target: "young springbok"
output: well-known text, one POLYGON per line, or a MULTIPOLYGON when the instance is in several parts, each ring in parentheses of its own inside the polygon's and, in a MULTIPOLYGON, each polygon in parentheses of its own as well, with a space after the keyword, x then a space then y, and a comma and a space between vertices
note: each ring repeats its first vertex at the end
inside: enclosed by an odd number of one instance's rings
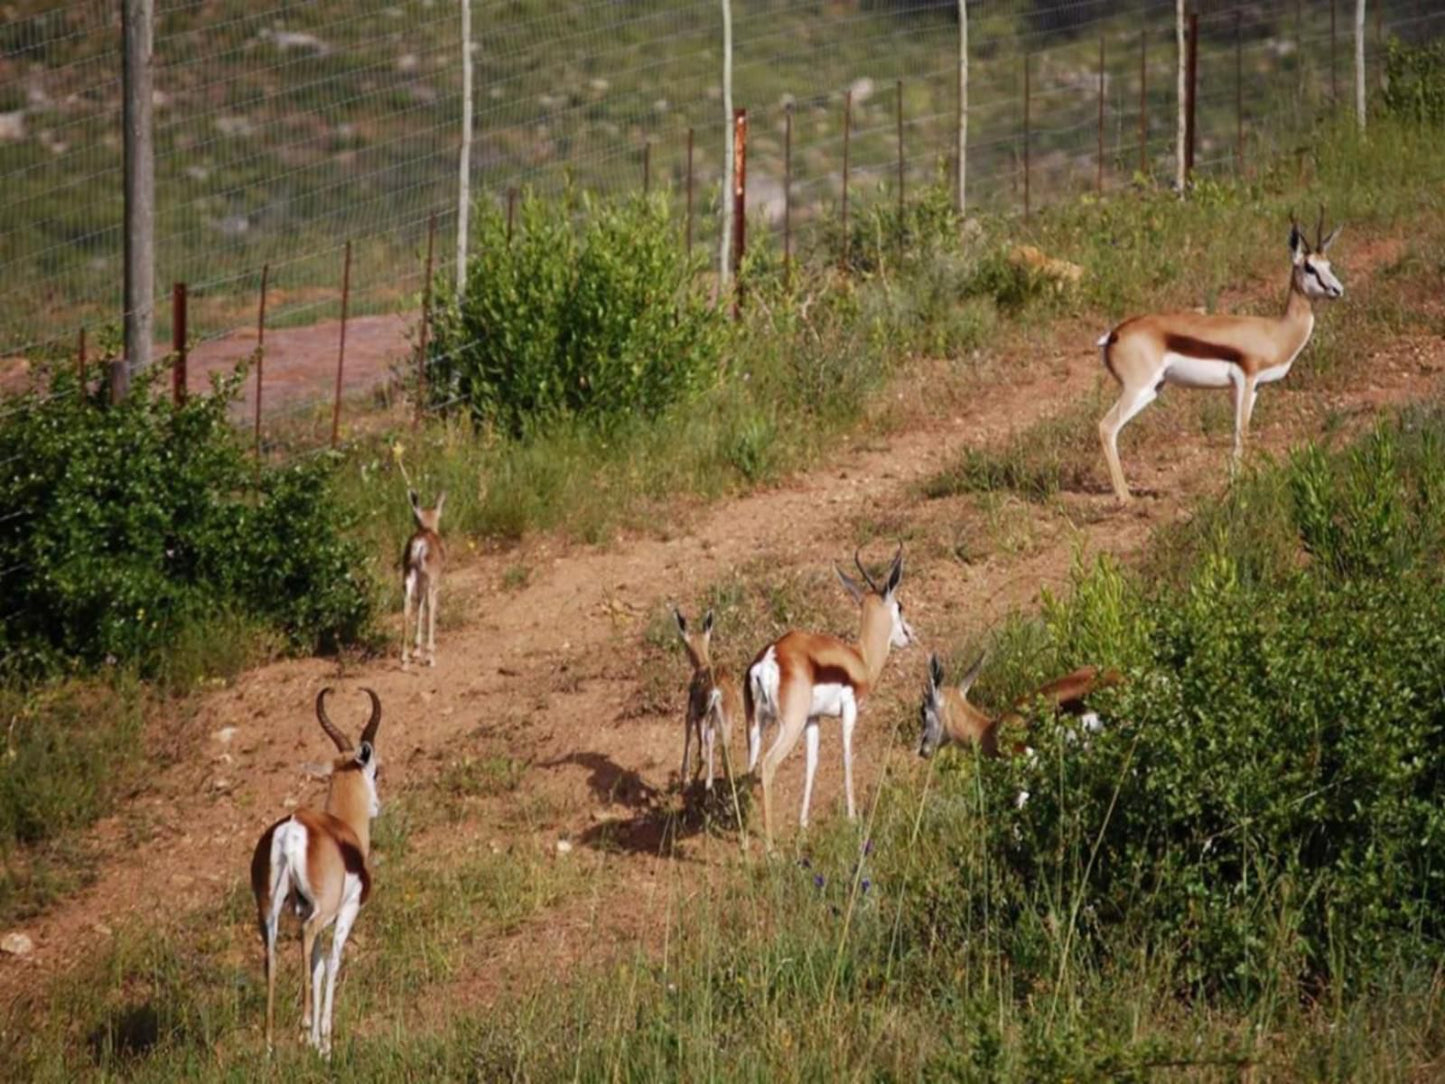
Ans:
POLYGON ((685 731, 685 744, 680 781, 685 787, 693 761, 692 751, 695 734, 699 745, 698 770, 706 760, 706 791, 712 791, 715 774, 715 746, 720 733, 723 746, 724 767, 731 779, 730 753, 732 721, 741 718, 741 701, 737 683, 731 673, 713 665, 710 654, 710 640, 715 618, 711 609, 706 613, 700 632, 689 632, 686 619, 680 609, 675 609, 674 616, 687 653, 694 670, 689 687, 685 731))
POLYGON ((370 895, 371 880, 368 867, 370 821, 380 812, 376 781, 379 763, 374 744, 381 717, 380 701, 373 690, 364 689, 371 701, 371 713, 356 747, 330 720, 324 707, 329 688, 319 692, 315 707, 320 725, 340 753, 330 764, 330 783, 324 811, 303 809, 273 824, 259 839, 252 858, 251 879, 264 946, 267 989, 266 1040, 268 1053, 272 1050, 276 972, 275 948, 280 915, 289 904, 302 919, 303 1029, 309 1029, 309 1042, 325 1056, 330 1056, 335 985, 344 946, 360 909, 370 895), (329 961, 323 962, 320 935, 335 923, 329 961), (325 993, 322 1001, 323 965, 325 970, 325 993))
POLYGON ((1234 439, 1231 468, 1240 460, 1259 385, 1282 380, 1310 338, 1314 324, 1314 302, 1341 298, 1344 291, 1324 255, 1339 232, 1339 227, 1321 238, 1325 215, 1322 207, 1313 248, 1293 219, 1289 240, 1293 263, 1285 312, 1279 318, 1195 313, 1150 314, 1126 320, 1097 341, 1105 367, 1121 386, 1120 396, 1098 425, 1115 495, 1123 503, 1131 498, 1118 456, 1117 435, 1168 383, 1190 388, 1231 388, 1234 408, 1234 439))
MULTIPOLYGON (((991 716, 969 702, 966 696, 981 672, 986 656, 980 656, 956 687, 945 687, 943 666, 936 655, 930 655, 929 677, 920 711, 921 732, 917 752, 920 757, 929 758, 941 747, 951 743, 976 746, 986 757, 1000 756, 999 733, 1004 726, 1021 720, 1020 710, 1032 700, 1043 699, 1065 713, 1079 717, 1084 730, 1091 733, 1099 728, 1097 716, 1087 710, 1084 700, 1097 689, 1115 686, 1123 680, 1116 670, 1100 672, 1097 667, 1087 666, 1044 684, 1031 696, 1018 701, 1014 710, 998 716, 991 716)), ((1025 752, 1026 747, 1017 743, 1012 750, 1015 754, 1025 752)))
POLYGON ((415 490, 409 490, 408 495, 417 529, 408 540, 402 557, 404 596, 402 667, 408 664, 408 642, 410 638, 410 625, 414 620, 416 629, 414 655, 421 658, 424 628, 427 635, 426 661, 429 666, 435 666, 436 609, 445 557, 445 549, 439 535, 439 522, 446 496, 445 490, 440 493, 434 506, 428 509, 421 507, 415 490))
POLYGON ((806 828, 819 748, 819 728, 821 716, 840 718, 847 813, 850 820, 856 818, 852 770, 852 739, 859 706, 878 682, 891 648, 906 648, 915 638, 903 615, 897 593, 904 569, 901 544, 882 587, 874 582, 855 551, 855 561, 867 588, 836 568, 842 586, 860 607, 860 632, 856 646, 831 636, 794 630, 767 645, 748 668, 743 692, 748 723, 749 771, 757 764, 764 723, 778 721, 779 732, 762 761, 761 774, 765 836, 769 849, 772 845, 771 790, 773 777, 802 734, 806 736, 806 770, 800 824, 806 828))

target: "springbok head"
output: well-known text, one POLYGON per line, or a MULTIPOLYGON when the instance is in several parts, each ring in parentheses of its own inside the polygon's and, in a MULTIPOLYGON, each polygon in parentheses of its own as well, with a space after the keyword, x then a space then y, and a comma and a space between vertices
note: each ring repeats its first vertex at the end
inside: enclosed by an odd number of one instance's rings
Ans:
POLYGON ((367 818, 374 818, 381 812, 376 783, 380 763, 375 748, 375 740, 381 717, 381 707, 377 694, 369 688, 363 689, 371 700, 371 714, 356 745, 331 721, 324 702, 333 689, 323 688, 317 696, 316 713, 321 727, 339 751, 331 765, 331 776, 333 792, 339 787, 355 787, 353 780, 359 780, 365 802, 367 818))
POLYGON ((1324 209, 1321 205, 1313 246, 1309 241, 1292 214, 1289 243, 1293 262, 1293 280, 1295 288, 1310 300, 1335 300, 1343 295, 1343 287, 1333 272, 1325 254, 1339 233, 1342 226, 1338 225, 1327 235, 1323 235, 1324 209))
MULTIPOLYGON (((920 735, 917 752, 922 759, 930 758, 939 748, 953 740, 947 726, 949 708, 945 700, 945 678, 942 663, 934 653, 929 660, 929 673, 920 710, 920 735)), ((957 688, 957 697, 967 706, 967 694, 981 673, 986 660, 986 654, 981 654, 961 680, 957 688)))
POLYGON ((446 491, 440 492, 434 505, 429 508, 424 508, 420 503, 417 493, 413 490, 408 490, 408 496, 411 508, 417 528, 435 533, 439 532, 439 522, 446 497, 446 491))
POLYGON ((696 670, 710 665, 710 638, 714 623, 714 612, 710 609, 706 612, 700 630, 689 630, 688 622, 681 610, 675 607, 674 618, 690 661, 696 670))
POLYGON ((911 626, 903 619, 902 605, 897 595, 903 572, 902 546, 901 542, 881 587, 862 564, 859 552, 855 550, 855 563, 867 586, 859 583, 840 568, 836 569, 839 580, 846 591, 861 608, 863 639, 869 638, 869 630, 886 624, 889 646, 902 649, 914 642, 915 636, 911 626))

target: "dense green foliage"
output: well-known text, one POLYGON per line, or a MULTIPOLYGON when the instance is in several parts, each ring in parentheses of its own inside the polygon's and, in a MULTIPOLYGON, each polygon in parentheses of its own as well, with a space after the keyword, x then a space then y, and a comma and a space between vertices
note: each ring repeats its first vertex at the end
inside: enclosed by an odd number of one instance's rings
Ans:
MULTIPOLYGON (((1105 564, 1081 574, 1072 597, 1047 609, 1043 651, 1034 639, 1028 670, 1096 662, 1123 667, 1128 686, 1103 698, 1110 727, 1084 749, 1069 728, 1034 720, 1035 760, 985 765, 994 914, 1010 915, 1011 956, 1020 970, 1055 966, 1038 939, 1042 899, 1064 903, 1090 951, 1106 956, 1138 943, 1169 951, 1180 988, 1253 994, 1285 976, 1308 983, 1374 981, 1439 941, 1445 895, 1445 580, 1445 415, 1437 411, 1384 425, 1343 454, 1306 447, 1290 463, 1237 488, 1179 539, 1161 583, 1136 582, 1105 564), (1009 801, 1020 786, 1032 796, 1020 812, 1009 801)), ((946 881, 934 888, 928 910, 959 936, 978 918, 978 894, 946 881)))
POLYGON ((0 650, 12 670, 37 673, 65 665, 132 664, 153 670, 187 630, 231 614, 274 628, 300 650, 315 650, 358 638, 367 627, 372 607, 364 560, 330 494, 330 463, 322 457, 283 466, 255 465, 227 418, 228 388, 175 407, 144 380, 120 406, 106 406, 94 395, 82 395, 71 376, 58 371, 45 390, 11 399, 0 432, 0 461, 23 464, 0 479, 0 592, 9 611, 0 634, 0 650))
POLYGON ((592 201, 584 198, 579 207, 524 200, 515 237, 496 208, 481 215, 462 304, 445 297, 435 319, 427 373, 429 397, 437 406, 459 401, 478 420, 516 437, 571 417, 606 427, 636 416, 650 418, 697 393, 717 371, 724 340, 723 316, 697 288, 697 266, 678 246, 678 229, 663 200, 592 201))
POLYGON ((1445 41, 1438 40, 1417 44, 1411 44, 1392 38, 1385 58, 1386 78, 1381 97, 1381 104, 1386 112, 1408 122, 1437 126, 1445 124, 1445 41))

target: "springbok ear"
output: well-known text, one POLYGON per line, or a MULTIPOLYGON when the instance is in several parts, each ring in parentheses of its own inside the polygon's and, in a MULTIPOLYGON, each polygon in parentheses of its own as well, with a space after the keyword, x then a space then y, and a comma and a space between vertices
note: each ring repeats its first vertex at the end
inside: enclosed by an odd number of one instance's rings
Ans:
POLYGON ((410 505, 414 511, 419 510, 419 499, 416 491, 412 489, 408 489, 408 499, 410 505))
POLYGON ((1289 245, 1292 257, 1295 261, 1299 261, 1310 253, 1309 245, 1297 224, 1292 222, 1289 240, 1289 245))
POLYGON ((1326 253, 1341 231, 1343 224, 1336 224, 1336 226, 1322 241, 1319 247, 1319 252, 1326 253))
POLYGON ((442 513, 443 507, 448 493, 444 490, 439 493, 435 507, 435 513, 439 519, 442 513))
POLYGON ((674 607, 674 618, 679 631, 684 637, 687 635, 687 621, 680 608, 674 607))
POLYGON ((842 571, 842 569, 835 566, 835 570, 841 584, 856 604, 861 604, 865 596, 866 592, 862 585, 842 571))
POLYGON ((705 615, 703 626, 703 633, 705 636, 710 635, 714 625, 714 613, 710 608, 705 615))
POLYGON ((985 650, 979 657, 962 678, 959 685, 960 691, 965 697, 979 676, 987 660, 987 653, 985 650))
POLYGON ((884 597, 890 596, 895 593, 900 584, 903 573, 903 557, 901 543, 890 568, 883 592, 884 597))
POLYGON ((374 756, 374 749, 370 742, 363 740, 355 755, 355 761, 363 767, 365 767, 370 764, 374 756))
POLYGON ((944 681, 944 672, 942 664, 936 653, 932 653, 929 658, 929 681, 928 690, 930 697, 934 697, 944 681))

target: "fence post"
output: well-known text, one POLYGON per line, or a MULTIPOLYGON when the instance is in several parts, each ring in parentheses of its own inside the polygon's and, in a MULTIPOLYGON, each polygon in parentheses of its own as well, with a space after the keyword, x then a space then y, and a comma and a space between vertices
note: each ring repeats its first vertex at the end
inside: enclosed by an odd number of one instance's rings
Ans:
POLYGON ((1366 126, 1366 100, 1365 81, 1366 77, 1365 48, 1366 0, 1356 0, 1355 25, 1355 102, 1357 126, 1362 132, 1366 126))
POLYGON ((650 140, 644 139, 643 150, 643 190, 645 198, 650 195, 650 177, 651 173, 650 164, 650 140))
POLYGON ((1191 12, 1188 22, 1186 105, 1185 151, 1184 170, 1186 184, 1191 180, 1195 154, 1196 126, 1198 41, 1199 16, 1197 12, 1191 12))
POLYGON ((177 282, 173 284, 172 299, 172 368, 173 402, 176 407, 182 406, 186 401, 188 389, 187 354, 187 289, 185 283, 177 282))
POLYGON ((87 355, 85 326, 79 328, 77 362, 78 378, 82 402, 86 394, 86 369, 87 355))
POLYGON ((905 241, 905 158, 903 112, 903 81, 899 78, 896 82, 897 105, 896 130, 897 154, 898 214, 899 232, 898 236, 899 258, 900 266, 904 257, 905 241))
POLYGON ((686 252, 690 256, 693 247, 694 181, 694 129, 689 126, 687 136, 686 183, 686 221, 685 230, 686 252))
POLYGON ((123 137, 124 159, 124 319, 125 357, 110 364, 111 401, 120 401, 128 392, 131 374, 150 365, 154 326, 155 277, 154 261, 153 35, 154 27, 154 0, 123 0, 123 137))
POLYGON ((1139 154, 1140 160, 1139 171, 1142 177, 1148 177, 1149 173, 1147 148, 1148 134, 1147 81, 1147 30, 1141 30, 1140 37, 1139 119, 1139 154))
POLYGON ((966 0, 958 0, 959 40, 956 155, 957 159, 956 184, 956 207, 961 218, 966 212, 966 173, 968 108, 968 20, 966 0))
POLYGON ((735 109, 733 121, 733 149, 734 153, 733 174, 733 259, 734 273, 737 278, 734 300, 733 314, 735 319, 739 317, 743 286, 740 274, 745 251, 746 209, 746 198, 747 109, 740 107, 735 109))
POLYGON ((331 436, 331 448, 335 448, 338 442, 342 392, 347 322, 349 303, 349 286, 351 263, 351 241, 345 243, 339 346, 331 436))
POLYGON ((263 265, 261 280, 257 330, 254 438, 256 454, 259 456, 261 448, 261 432, 265 320, 269 268, 269 262, 263 265))
POLYGON ((1176 186, 1181 197, 1184 195, 1187 177, 1186 160, 1187 126, 1187 71, 1186 0, 1176 0, 1176 28, 1177 80, 1176 109, 1177 116, 1176 135, 1176 186))
POLYGON ((726 144, 724 150, 724 171, 722 199, 723 220, 721 233, 719 263, 719 296, 730 280, 730 255, 733 202, 727 197, 733 186, 732 170, 733 164, 733 152, 732 55, 733 49, 731 7, 730 0, 721 0, 723 27, 723 107, 726 144))
POLYGON ((1096 177, 1096 193, 1102 196, 1104 168, 1104 132, 1106 41, 1105 35, 1101 33, 1099 44, 1097 123, 1097 154, 1096 177))
POLYGON ((784 264, 784 278, 785 286, 791 283, 791 216, 792 142, 793 103, 789 101, 785 106, 784 159, 784 220, 783 224, 784 244, 783 260, 784 264))
POLYGON ((413 427, 418 429, 425 407, 426 377, 426 356, 430 318, 434 246, 436 227, 436 213, 432 212, 429 219, 427 252, 422 300, 421 323, 418 344, 417 375, 417 396, 413 427))
POLYGON ((846 271, 850 246, 848 226, 849 162, 852 94, 850 88, 845 94, 845 101, 843 137, 842 188, 841 213, 842 231, 841 264, 846 271))
POLYGON ((1330 0, 1330 47, 1329 52, 1331 103, 1331 107, 1337 109, 1339 104, 1337 61, 1337 0, 1330 0))
POLYGON ((1235 42, 1237 143, 1236 148, 1237 171, 1241 177, 1244 173, 1244 121, 1242 77, 1242 36, 1240 11, 1236 11, 1234 20, 1235 42))
POLYGON ((1024 99, 1023 103, 1024 113, 1023 119, 1024 129, 1023 144, 1024 166, 1024 216, 1026 221, 1030 216, 1031 208, 1031 58, 1026 50, 1024 56, 1024 99))
POLYGON ((515 186, 508 186, 507 195, 506 241, 509 247, 513 237, 515 213, 518 195, 518 191, 515 186))
POLYGON ((458 301, 464 297, 469 238, 470 190, 470 171, 473 119, 473 68, 471 18, 471 0, 461 0, 461 31, 463 87, 461 147, 459 166, 456 290, 458 301))

